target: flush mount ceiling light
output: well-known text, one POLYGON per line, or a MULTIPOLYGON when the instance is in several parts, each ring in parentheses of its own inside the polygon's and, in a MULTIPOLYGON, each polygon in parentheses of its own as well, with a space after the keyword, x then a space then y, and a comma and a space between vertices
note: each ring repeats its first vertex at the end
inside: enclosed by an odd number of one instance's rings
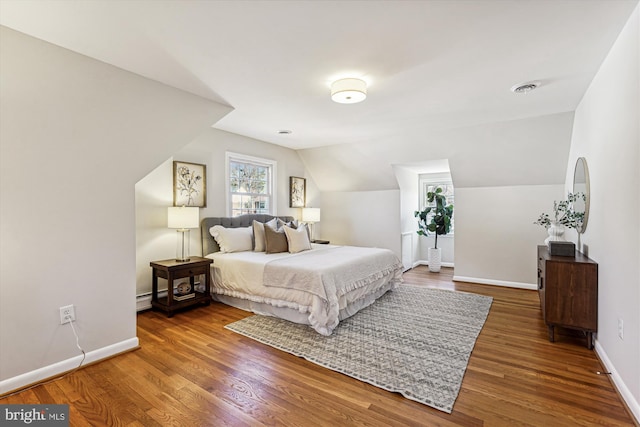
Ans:
POLYGON ((354 78, 345 78, 333 82, 331 86, 331 98, 334 102, 348 104, 357 103, 363 101, 366 97, 366 82, 360 79, 354 78))
POLYGON ((537 82, 530 82, 526 83, 522 83, 514 86, 511 89, 512 92, 520 94, 526 94, 539 87, 539 83, 537 82))

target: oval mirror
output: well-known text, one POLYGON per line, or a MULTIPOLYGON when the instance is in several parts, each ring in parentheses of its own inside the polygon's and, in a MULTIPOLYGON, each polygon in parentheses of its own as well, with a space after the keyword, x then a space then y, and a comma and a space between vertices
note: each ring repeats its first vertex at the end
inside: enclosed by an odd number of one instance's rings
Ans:
POLYGON ((588 219, 590 199, 590 191, 589 176, 586 159, 580 156, 577 160, 574 172, 573 189, 573 194, 576 195, 579 193, 584 195, 584 197, 577 197, 573 204, 574 212, 583 214, 583 220, 581 226, 576 230, 580 233, 584 233, 586 229, 588 219))

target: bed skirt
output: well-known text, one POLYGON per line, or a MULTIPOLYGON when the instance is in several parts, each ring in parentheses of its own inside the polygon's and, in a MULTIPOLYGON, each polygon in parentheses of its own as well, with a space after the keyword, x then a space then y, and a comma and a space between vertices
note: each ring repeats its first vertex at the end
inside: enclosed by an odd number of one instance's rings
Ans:
MULTIPOLYGON (((257 302, 245 299, 220 294, 212 293, 212 298, 216 301, 247 311, 262 315, 282 318, 289 321, 300 324, 310 325, 309 316, 309 312, 302 312, 297 309, 282 307, 266 303, 257 302)), ((362 309, 370 305, 387 292, 394 289, 398 286, 399 282, 391 280, 390 282, 386 279, 380 279, 387 282, 379 287, 376 291, 352 302, 339 310, 339 320, 341 321, 353 315, 362 309)))

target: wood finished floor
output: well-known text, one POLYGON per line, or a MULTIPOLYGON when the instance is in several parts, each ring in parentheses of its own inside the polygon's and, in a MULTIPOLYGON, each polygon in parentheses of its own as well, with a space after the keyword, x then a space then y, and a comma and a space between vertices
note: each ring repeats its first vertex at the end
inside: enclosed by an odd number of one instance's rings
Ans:
POLYGON ((431 273, 424 267, 418 267, 404 274, 405 283, 492 295, 494 301, 487 320, 474 349, 452 414, 447 414, 318 366, 226 330, 223 326, 250 314, 218 303, 177 314, 172 319, 151 311, 138 314, 138 333, 141 349, 84 368, 58 381, 31 389, 1 400, 0 404, 17 403, 69 403, 71 426, 452 426, 634 426, 633 421, 606 375, 596 375, 603 369, 594 352, 586 349, 583 338, 569 334, 558 334, 556 343, 548 343, 536 292, 457 282, 452 282, 452 269, 445 269, 439 274, 431 273))

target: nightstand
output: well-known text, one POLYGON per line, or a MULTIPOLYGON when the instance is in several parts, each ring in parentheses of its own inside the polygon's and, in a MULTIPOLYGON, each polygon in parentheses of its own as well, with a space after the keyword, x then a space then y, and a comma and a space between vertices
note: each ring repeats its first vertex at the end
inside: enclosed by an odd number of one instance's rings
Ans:
POLYGON ((330 244, 330 241, 328 240, 319 240, 313 239, 315 240, 311 240, 311 243, 322 244, 330 244))
POLYGON ((177 261, 174 259, 156 261, 149 263, 153 270, 152 277, 152 307, 158 309, 167 313, 168 317, 172 317, 175 311, 180 310, 198 304, 209 305, 211 301, 210 290, 211 277, 210 266, 213 262, 213 260, 206 258, 192 256, 189 261, 177 261), (174 295, 174 281, 182 278, 189 278, 189 283, 179 284, 185 288, 191 288, 182 294, 178 294, 174 295), (159 277, 167 280, 167 296, 160 298, 158 295, 158 279, 159 277), (195 278, 204 274, 204 291, 195 290, 195 278))

